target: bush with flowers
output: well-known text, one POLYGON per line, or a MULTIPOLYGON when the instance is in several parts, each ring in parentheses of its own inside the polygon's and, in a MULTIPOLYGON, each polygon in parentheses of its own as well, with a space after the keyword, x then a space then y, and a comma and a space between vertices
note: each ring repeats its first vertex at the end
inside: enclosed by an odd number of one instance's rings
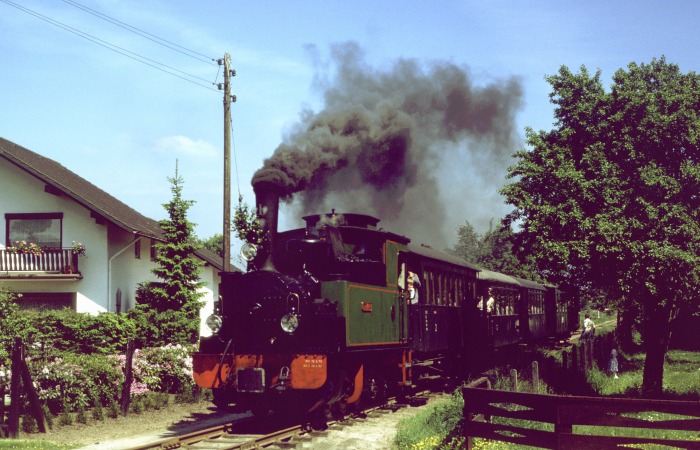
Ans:
MULTIPOLYGON (((26 361, 39 397, 52 415, 59 415, 67 411, 72 413, 82 408, 105 406, 113 410, 119 402, 125 377, 125 356, 126 344, 131 338, 141 345, 149 340, 141 336, 134 320, 127 315, 107 313, 95 315, 80 313, 66 309, 60 311, 52 310, 41 312, 20 310, 16 302, 18 295, 0 287, 0 350, 0 384, 10 385, 10 356, 14 337, 21 337, 26 349, 26 361)), ((136 351, 132 363, 134 379, 131 389, 132 401, 143 401, 173 394, 191 398, 194 387, 192 376, 192 360, 190 354, 195 346, 170 344, 157 347, 147 347, 136 351)))
MULTIPOLYGON (((190 354, 193 350, 193 346, 171 345, 161 347, 147 348, 135 350, 132 361, 132 367, 134 378, 131 388, 132 395, 137 395, 149 392, 163 392, 177 394, 191 391, 194 387, 192 376, 192 359, 190 354)), ((113 357, 118 363, 124 371, 126 357, 122 354, 113 357)))
POLYGON ((86 250, 85 245, 79 242, 73 241, 72 242, 72 254, 79 256, 85 256, 86 252, 86 250))
MULTIPOLYGON (((82 355, 64 353, 64 355, 47 361, 29 358, 28 362, 39 398, 47 405, 51 413, 57 415, 67 408, 71 411, 95 406, 95 399, 99 399, 100 404, 107 405, 119 402, 125 377, 126 355, 102 355, 98 354, 82 355)), ((135 350, 132 361, 133 380, 130 390, 131 397, 143 396, 155 392, 177 394, 191 392, 194 386, 191 374, 192 362, 190 354, 193 348, 179 345, 169 345, 164 347, 140 349, 135 350)))
POLYGON ((92 407, 96 397, 103 404, 108 404, 115 401, 118 397, 123 379, 123 372, 111 364, 111 360, 106 355, 78 355, 65 353, 63 357, 56 358, 50 361, 34 360, 29 360, 28 363, 39 398, 46 404, 52 414, 58 414, 65 408, 75 411, 80 407, 92 407))
POLYGON ((6 251, 9 253, 22 254, 41 255, 43 252, 43 248, 37 244, 32 242, 28 242, 24 240, 20 241, 15 241, 14 245, 10 247, 7 247, 6 251))

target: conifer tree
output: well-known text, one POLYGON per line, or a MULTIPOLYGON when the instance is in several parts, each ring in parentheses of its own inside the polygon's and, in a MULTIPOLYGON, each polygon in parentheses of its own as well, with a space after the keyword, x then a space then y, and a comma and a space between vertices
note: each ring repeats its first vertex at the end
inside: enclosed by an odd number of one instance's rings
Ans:
POLYGON ((173 196, 170 202, 163 205, 168 213, 168 219, 160 220, 159 224, 164 232, 165 241, 156 243, 156 262, 158 266, 152 271, 160 281, 141 283, 137 290, 136 298, 138 311, 134 313, 140 326, 142 339, 149 345, 156 345, 168 343, 195 343, 199 332, 199 310, 201 305, 199 288, 203 286, 199 276, 203 262, 194 257, 193 253, 197 248, 193 234, 194 224, 187 220, 187 211, 195 202, 182 199, 183 179, 178 175, 177 163, 175 178, 168 178, 173 196))

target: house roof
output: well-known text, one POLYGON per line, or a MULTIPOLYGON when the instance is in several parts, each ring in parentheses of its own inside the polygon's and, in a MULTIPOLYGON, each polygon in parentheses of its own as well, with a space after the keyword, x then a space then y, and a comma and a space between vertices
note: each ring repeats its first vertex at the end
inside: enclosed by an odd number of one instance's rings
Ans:
MULTIPOLYGON (((195 253, 199 258, 210 264, 214 267, 223 272, 223 258, 217 254, 205 248, 201 248, 195 251, 195 253)), ((231 271, 239 272, 241 270, 231 264, 231 271)))
MULTIPOLYGON (((0 137, 0 156, 8 161, 46 184, 45 191, 53 193, 60 193, 70 198, 90 211, 96 221, 106 220, 127 231, 137 235, 164 241, 164 234, 157 221, 143 215, 114 197, 76 174, 57 162, 29 150, 12 142, 0 137)), ((203 248, 195 252, 197 256, 221 270, 223 269, 223 259, 214 253, 203 248)))

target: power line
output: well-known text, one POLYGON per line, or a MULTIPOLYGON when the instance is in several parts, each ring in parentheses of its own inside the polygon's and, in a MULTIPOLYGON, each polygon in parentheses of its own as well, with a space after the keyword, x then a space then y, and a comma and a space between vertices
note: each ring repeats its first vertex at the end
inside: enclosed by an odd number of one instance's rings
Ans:
POLYGON ((133 26, 102 13, 72 0, 63 0, 64 2, 102 19, 141 36, 158 44, 164 46, 182 54, 206 63, 215 64, 215 59, 195 51, 186 48, 133 26), (204 57, 205 59, 198 57, 199 56, 204 57))
POLYGON ((197 82, 192 79, 189 79, 165 69, 162 67, 178 72, 191 78, 198 79, 210 84, 209 80, 196 76, 172 67, 154 60, 130 51, 84 32, 46 16, 17 4, 8 0, 0 0, 0 1, 16 8, 24 12, 92 42, 122 55, 166 73, 204 88, 218 93, 218 90, 206 85, 197 82))

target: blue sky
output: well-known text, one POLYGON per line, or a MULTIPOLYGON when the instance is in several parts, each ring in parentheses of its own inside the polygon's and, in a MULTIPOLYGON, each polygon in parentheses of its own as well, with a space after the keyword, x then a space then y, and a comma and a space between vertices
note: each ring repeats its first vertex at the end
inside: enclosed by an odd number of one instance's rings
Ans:
MULTIPOLYGON (((162 206, 171 198, 168 178, 174 175, 176 158, 184 181, 183 197, 197 202, 189 211, 198 236, 207 237, 222 231, 223 147, 223 98, 211 83, 221 78, 218 65, 208 60, 230 53, 237 75, 231 83, 238 101, 232 106, 234 159, 232 199, 236 200, 239 190, 247 203, 255 203, 249 180, 274 150, 298 128, 304 111, 313 115, 325 109, 324 91, 335 84, 339 65, 332 55, 333 46, 355 43, 363 71, 377 77, 392 71, 399 60, 412 60, 427 78, 434 66, 446 63, 463 69, 476 89, 516 81, 523 91, 514 113, 515 138, 510 153, 523 145, 524 128, 547 129, 553 124, 545 76, 554 74, 562 64, 576 71, 583 64, 591 71, 600 70, 607 86, 614 72, 632 62, 644 63, 662 55, 686 72, 700 70, 700 28, 696 25, 700 4, 693 1, 656 2, 646 1, 415 1, 238 1, 80 0, 81 5, 198 53, 197 58, 181 54, 85 12, 69 1, 23 0, 22 7, 129 51, 198 77, 191 83, 107 49, 0 1, 0 99, 0 136, 57 161, 156 221, 167 216, 162 206)), ((448 163, 439 158, 418 170, 435 170, 439 192, 435 199, 449 211, 439 217, 421 213, 405 214, 413 221, 425 222, 416 240, 440 247, 454 244, 454 228, 468 220, 480 231, 509 211, 495 192, 505 181, 504 162, 486 180, 468 156, 448 163)), ((283 208, 281 227, 299 226, 297 208, 283 208)), ((472 152, 481 152, 478 142, 468 142, 472 152)), ((399 231, 409 231, 399 223, 399 231)))

